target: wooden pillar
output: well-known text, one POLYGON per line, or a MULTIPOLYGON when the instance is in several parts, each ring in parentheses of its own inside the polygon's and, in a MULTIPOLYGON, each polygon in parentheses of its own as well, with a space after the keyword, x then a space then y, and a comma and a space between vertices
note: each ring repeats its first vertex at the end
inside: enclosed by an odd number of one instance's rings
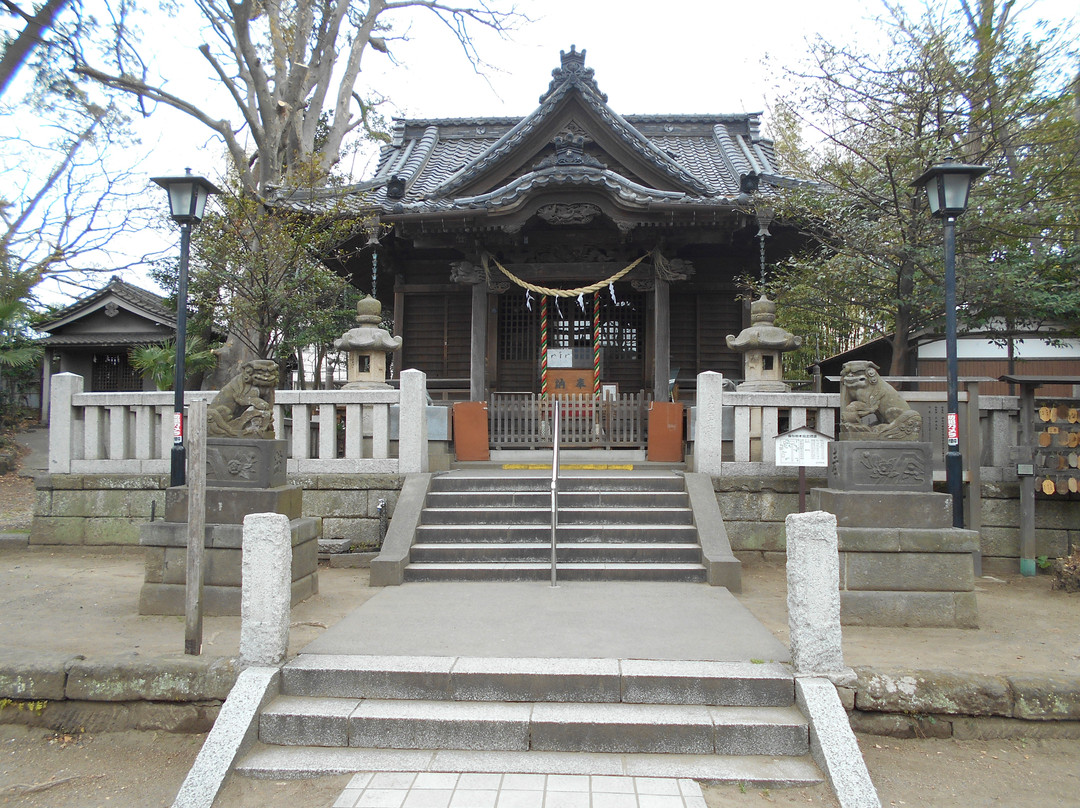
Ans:
POLYGON ((471 345, 470 368, 470 401, 483 401, 486 397, 487 312, 488 290, 486 282, 482 281, 471 285, 471 345))
MULTIPOLYGON (((399 274, 395 277, 393 321, 393 336, 403 336, 406 301, 403 276, 399 274)), ((393 352, 393 368, 394 372, 399 380, 402 369, 402 347, 393 352)))
POLYGON ((670 353, 670 306, 669 285, 667 281, 657 278, 654 285, 654 401, 665 402, 669 400, 670 353))

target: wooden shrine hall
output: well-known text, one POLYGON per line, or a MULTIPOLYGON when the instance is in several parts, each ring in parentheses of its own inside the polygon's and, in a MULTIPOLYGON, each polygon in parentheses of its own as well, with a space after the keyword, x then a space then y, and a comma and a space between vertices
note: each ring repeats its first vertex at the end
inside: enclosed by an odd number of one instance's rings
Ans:
POLYGON ((691 397, 697 373, 710 369, 740 379, 742 356, 726 347, 725 336, 738 333, 749 323, 749 308, 739 297, 738 277, 758 274, 765 256, 772 263, 802 243, 794 228, 771 223, 770 199, 794 181, 777 174, 771 142, 761 137, 759 114, 622 116, 612 109, 585 62, 585 50, 564 52, 538 107, 524 118, 398 120, 372 180, 342 188, 281 192, 275 203, 292 210, 355 216, 359 224, 354 240, 341 246, 335 269, 348 275, 356 287, 379 298, 404 343, 391 362, 393 376, 408 367, 425 371, 433 397, 481 402, 508 395, 543 397, 565 393, 668 401, 675 383, 691 397))

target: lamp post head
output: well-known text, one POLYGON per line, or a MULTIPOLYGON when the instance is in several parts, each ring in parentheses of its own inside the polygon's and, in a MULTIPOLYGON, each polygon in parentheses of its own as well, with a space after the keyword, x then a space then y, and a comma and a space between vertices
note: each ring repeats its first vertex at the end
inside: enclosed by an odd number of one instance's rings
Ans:
POLYGON ((926 192, 931 214, 936 218, 955 217, 961 214, 967 209, 969 191, 973 180, 989 171, 986 166, 960 163, 948 156, 940 163, 929 167, 912 185, 918 187, 923 187, 926 192))
POLYGON ((153 182, 165 189, 168 193, 171 217, 179 224, 198 224, 203 217, 208 196, 223 193, 220 189, 203 177, 191 174, 191 169, 186 169, 186 175, 151 178, 153 182))

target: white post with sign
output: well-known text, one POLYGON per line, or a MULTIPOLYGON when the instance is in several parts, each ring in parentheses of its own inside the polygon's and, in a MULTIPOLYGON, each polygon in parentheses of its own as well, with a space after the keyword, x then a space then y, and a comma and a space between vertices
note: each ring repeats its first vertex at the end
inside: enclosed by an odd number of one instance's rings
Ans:
POLYGON ((806 485, 805 474, 805 467, 828 467, 828 444, 832 440, 829 436, 805 426, 778 435, 775 440, 775 466, 799 466, 799 513, 805 512, 806 485))

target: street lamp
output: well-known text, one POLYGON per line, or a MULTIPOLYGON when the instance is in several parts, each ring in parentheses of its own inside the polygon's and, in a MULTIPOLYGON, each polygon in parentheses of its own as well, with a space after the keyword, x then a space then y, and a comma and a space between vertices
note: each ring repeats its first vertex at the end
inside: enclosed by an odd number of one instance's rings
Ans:
POLYGON ((172 486, 184 485, 186 461, 183 418, 185 370, 187 286, 191 228, 203 218, 207 197, 212 194, 220 194, 221 190, 203 177, 192 175, 190 169, 185 169, 186 174, 182 176, 161 177, 151 178, 153 182, 164 188, 168 193, 171 217, 180 225, 181 240, 180 245, 181 252, 177 308, 177 320, 173 433, 170 482, 172 486))
POLYGON ((964 524, 962 494, 962 457, 959 446, 957 332, 955 280, 955 219, 966 210, 972 181, 990 170, 985 166, 960 163, 949 157, 929 168, 912 184, 925 188, 932 217, 943 219, 944 226, 947 377, 947 450, 945 458, 947 487, 953 502, 953 526, 962 528, 964 524))

